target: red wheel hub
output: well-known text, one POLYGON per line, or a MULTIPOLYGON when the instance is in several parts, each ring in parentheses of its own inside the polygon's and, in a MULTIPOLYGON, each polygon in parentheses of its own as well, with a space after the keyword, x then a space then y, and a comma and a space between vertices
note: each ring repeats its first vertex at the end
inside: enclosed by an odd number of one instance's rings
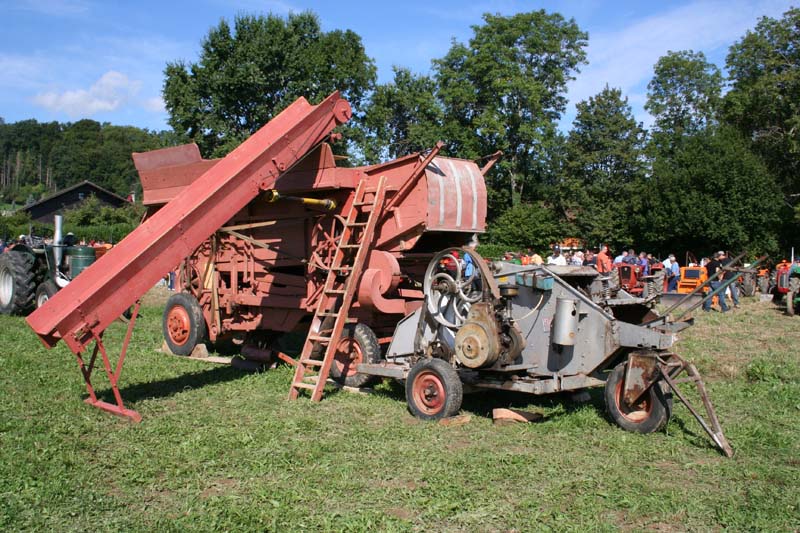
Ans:
POLYGON ((341 376, 349 377, 357 373, 357 365, 363 362, 363 352, 359 343, 354 339, 347 337, 343 337, 337 345, 336 353, 334 357, 334 362, 341 376))
POLYGON ((615 395, 615 400, 617 408, 621 415, 628 420, 635 423, 641 423, 649 417, 652 409, 652 404, 649 390, 645 393, 641 401, 635 405, 628 405, 624 400, 623 383, 620 379, 616 386, 615 395))
POLYGON ((415 379, 413 384, 412 393, 415 403, 421 411, 427 415, 435 415, 443 409, 446 401, 445 387, 439 375, 431 371, 423 371, 418 374, 415 379))
POLYGON ((182 345, 186 343, 189 337, 189 333, 191 328, 191 321, 188 312, 184 307, 176 305, 170 309, 167 318, 167 329, 171 341, 176 345, 182 345))

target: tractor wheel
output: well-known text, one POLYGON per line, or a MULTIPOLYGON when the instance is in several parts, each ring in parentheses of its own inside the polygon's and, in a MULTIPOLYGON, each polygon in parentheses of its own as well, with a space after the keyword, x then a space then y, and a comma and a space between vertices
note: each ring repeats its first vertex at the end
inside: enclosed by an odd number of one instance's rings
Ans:
POLYGON ((760 277, 758 281, 758 288, 762 295, 770 294, 769 293, 769 279, 765 277, 760 277))
POLYGON ((382 359, 381 352, 377 337, 371 328, 361 323, 353 325, 348 325, 342 333, 330 371, 331 377, 337 382, 346 386, 360 388, 374 382, 377 377, 366 374, 358 373, 356 369, 359 363, 377 363, 382 359))
POLYGON ((12 314, 25 315, 33 309, 35 298, 35 286, 34 257, 30 254, 22 252, 8 251, 0 255, 0 314, 12 314))
POLYGON ((671 398, 665 395, 658 383, 651 386, 640 403, 634 406, 628 406, 624 401, 624 379, 626 366, 624 362, 614 368, 610 374, 606 383, 604 395, 607 411, 612 421, 625 430, 638 433, 651 433, 659 430, 665 426, 668 421, 672 411, 671 398))
POLYGON ((207 330, 206 324, 201 307, 195 298, 187 293, 178 293, 171 296, 168 300, 163 314, 162 325, 165 340, 171 352, 177 355, 190 355, 197 344, 205 342, 207 330))
POLYGON ((422 419, 435 420, 449 417, 455 415, 460 409, 463 396, 463 388, 461 380, 454 368, 444 360, 433 358, 419 360, 411 369, 406 379, 406 397, 409 410, 415 416, 422 419))
POLYGON ((786 314, 790 316, 794 316, 796 312, 796 307, 795 303, 796 293, 790 290, 785 296, 786 306, 786 314))
POLYGON ((756 289, 755 282, 751 276, 745 276, 742 285, 742 291, 743 295, 747 297, 751 297, 755 295, 756 289))
POLYGON ((35 300, 37 309, 41 307, 51 298, 58 292, 58 288, 56 284, 51 280, 46 280, 44 283, 40 284, 36 291, 36 298, 35 300))

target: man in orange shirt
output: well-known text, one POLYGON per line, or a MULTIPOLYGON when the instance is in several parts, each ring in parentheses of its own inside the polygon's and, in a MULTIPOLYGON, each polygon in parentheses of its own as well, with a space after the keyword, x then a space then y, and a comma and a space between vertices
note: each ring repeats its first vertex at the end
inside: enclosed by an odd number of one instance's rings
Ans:
POLYGON ((604 273, 610 272, 612 268, 612 262, 609 254, 607 245, 602 245, 599 253, 597 256, 597 263, 596 267, 599 272, 604 273))

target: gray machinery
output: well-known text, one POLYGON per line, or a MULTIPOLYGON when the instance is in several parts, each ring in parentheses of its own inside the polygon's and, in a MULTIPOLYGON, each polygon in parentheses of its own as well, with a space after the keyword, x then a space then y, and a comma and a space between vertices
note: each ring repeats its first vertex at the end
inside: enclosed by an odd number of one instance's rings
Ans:
POLYGON ((691 325, 691 320, 675 321, 654 311, 658 294, 637 298, 614 286, 614 281, 590 267, 525 266, 502 262, 487 262, 471 249, 451 248, 438 253, 429 265, 424 280, 424 305, 400 321, 382 362, 357 365, 360 373, 405 380, 409 411, 422 419, 437 419, 452 416, 459 411, 464 390, 494 389, 543 394, 605 386, 605 401, 610 418, 624 430, 651 434, 665 426, 672 411, 672 394, 682 401, 725 455, 733 456, 696 368, 672 351, 677 332, 691 325), (677 382, 694 382, 698 389, 709 421, 705 420, 677 387, 677 382))

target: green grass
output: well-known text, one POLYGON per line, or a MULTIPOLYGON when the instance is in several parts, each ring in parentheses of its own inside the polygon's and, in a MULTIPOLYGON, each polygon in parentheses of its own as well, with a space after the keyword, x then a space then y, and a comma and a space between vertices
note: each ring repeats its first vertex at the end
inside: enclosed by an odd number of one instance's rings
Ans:
MULTIPOLYGON (((333 391, 319 404, 286 400, 291 372, 285 367, 258 375, 160 354, 160 308, 147 307, 135 333, 122 381, 123 394, 145 419, 134 425, 83 404, 85 392, 73 357, 64 345, 47 352, 19 317, 0 318, 0 529, 167 531, 202 530, 418 530, 422 531, 567 530, 737 530, 788 531, 800 529, 800 368, 798 356, 800 318, 788 319, 770 304, 748 302, 742 310, 728 315, 699 315, 697 325, 683 334, 680 352, 699 364, 736 457, 728 460, 718 453, 682 404, 664 432, 646 436, 627 433, 610 424, 604 416, 601 390, 593 391, 590 404, 573 404, 567 396, 535 397, 497 393, 468 396, 463 411, 474 415, 468 424, 453 428, 419 421, 407 413, 402 386, 387 382, 369 397, 333 391), (510 406, 543 412, 541 423, 495 427, 488 416, 492 407, 510 406)), ((123 330, 118 324, 109 336, 119 341, 123 330)))

